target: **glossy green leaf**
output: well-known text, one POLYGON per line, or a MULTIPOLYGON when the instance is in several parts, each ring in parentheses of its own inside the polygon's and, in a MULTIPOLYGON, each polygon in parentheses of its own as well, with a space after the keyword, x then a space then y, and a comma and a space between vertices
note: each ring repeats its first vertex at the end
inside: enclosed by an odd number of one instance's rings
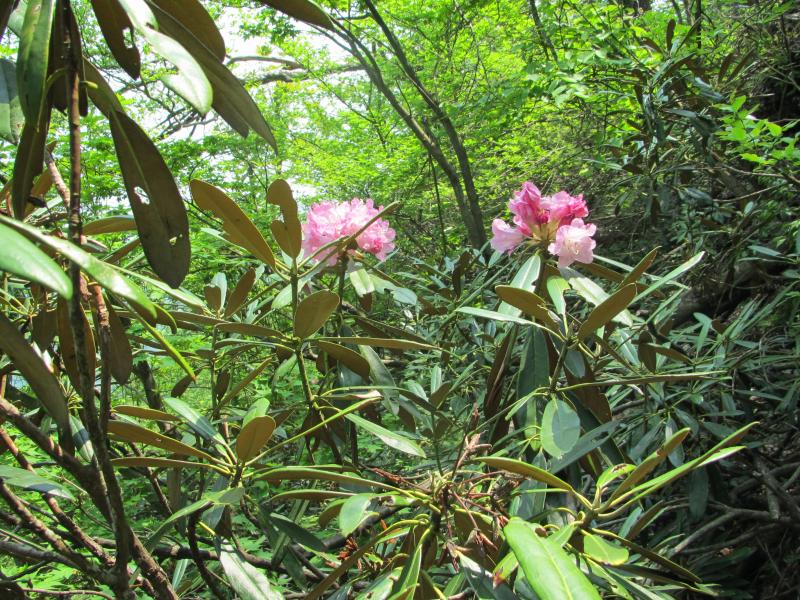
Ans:
POLYGON ((157 316, 155 306, 146 295, 143 290, 131 282, 114 267, 98 259, 66 240, 46 235, 36 228, 0 215, 0 222, 18 231, 24 232, 28 236, 58 252, 75 263, 91 277, 109 291, 135 304, 144 311, 153 317, 157 316))
POLYGON ((210 211, 216 216, 222 220, 224 229, 230 241, 246 249, 258 259, 274 268, 276 264, 274 255, 258 228, 232 199, 220 189, 215 186, 199 180, 192 180, 190 186, 192 197, 199 208, 210 211))
POLYGON ((27 382, 42 405, 59 427, 60 432, 66 435, 69 431, 67 401, 57 379, 17 328, 4 314, 0 313, 0 349, 11 358, 16 368, 27 382))
POLYGON ((14 63, 7 59, 0 59, 0 137, 14 144, 19 142, 24 123, 24 118, 19 97, 17 85, 16 67, 14 63))
POLYGON ((260 416, 252 419, 242 428, 237 438, 236 445, 236 452, 240 462, 246 462, 258 455, 263 448, 272 436, 276 426, 275 420, 269 416, 260 416))
POLYGON ((73 444, 78 454, 85 463, 91 463, 94 457, 94 448, 88 431, 81 420, 70 413, 69 418, 73 444))
POLYGON ((29 491, 33 491, 70 500, 75 500, 72 494, 62 486, 38 475, 30 471, 6 465, 0 465, 0 479, 7 485, 24 489, 29 491))
POLYGON ((554 398, 550 400, 543 411, 541 427, 541 440, 542 446, 551 456, 558 458, 570 451, 575 445, 580 436, 581 425, 579 416, 568 403, 554 398))
POLYGON ((176 72, 165 71, 160 78, 165 85, 182 97, 203 116, 210 110, 213 97, 211 85, 203 70, 194 57, 181 43, 159 31, 159 23, 150 5, 144 0, 117 0, 126 13, 133 27, 150 46, 155 53, 175 67, 176 72))
POLYGON ((325 290, 321 290, 308 295, 299 302, 294 318, 294 332, 297 337, 301 338, 305 338, 311 335, 320 329, 337 308, 340 300, 338 295, 332 292, 325 290))
POLYGON ((298 543, 312 550, 323 552, 327 551, 327 547, 324 542, 305 528, 286 517, 277 513, 271 513, 269 516, 270 523, 283 533, 287 535, 293 542, 298 543))
POLYGON ((219 443, 224 443, 222 436, 206 418, 185 402, 176 398, 164 398, 163 400, 166 406, 178 415, 192 430, 205 439, 211 441, 215 441, 219 443))
POLYGON ((125 32, 132 28, 131 22, 118 0, 91 0, 91 4, 104 38, 114 58, 132 79, 139 79, 141 62, 139 53, 135 46, 129 42, 125 32))
POLYGON ((134 217, 130 216, 120 216, 119 215, 99 219, 83 225, 83 233, 88 236, 100 235, 102 234, 124 232, 136 230, 136 223, 134 217))
MULTIPOLYGON (((173 177, 156 146, 139 126, 125 114, 113 110, 107 113, 119 164, 143 248, 149 264, 160 278, 173 287, 178 287, 187 274, 190 260, 189 224, 184 203, 173 177)), ((98 93, 89 93, 94 100, 98 93)))
POLYGON ((632 324, 629 315, 624 318, 620 316, 628 307, 636 295, 636 285, 630 284, 623 287, 606 299, 592 310, 592 311, 581 325, 578 332, 578 338, 583 339, 613 319, 619 318, 627 324, 632 324))
POLYGON ((28 0, 25 16, 20 36, 17 63, 17 82, 21 107, 27 121, 34 123, 39 120, 45 95, 50 51, 50 42, 55 14, 56 0, 28 0))
POLYGON ((176 469, 189 468, 199 468, 214 469, 212 464, 200 462, 196 462, 158 457, 141 457, 136 456, 132 457, 115 458, 110 461, 112 465, 118 468, 131 468, 135 467, 158 468, 172 468, 176 469))
POLYGON ((259 474, 254 478, 258 480, 275 481, 311 480, 318 481, 329 481, 347 485, 360 485, 385 489, 392 489, 391 486, 375 481, 365 479, 357 476, 319 468, 311 467, 279 467, 259 474))
POLYGON ((600 595, 583 572, 576 566, 575 562, 561 547, 549 540, 538 536, 531 525, 516 517, 511 519, 504 529, 506 540, 516 556, 527 581, 541 600, 600 600, 600 595))
POLYGON ((151 5, 161 29, 184 46, 201 66, 213 90, 213 98, 212 107, 231 127, 244 137, 252 130, 270 144, 272 148, 277 150, 277 144, 273 134, 258 107, 241 82, 218 58, 211 50, 177 19, 169 13, 154 5, 151 5))
POLYGON ((226 53, 225 42, 213 19, 199 0, 148 0, 177 20, 197 38, 220 62, 224 60, 226 53))
POLYGON ((146 322, 142 322, 143 325, 155 339, 164 350, 189 376, 192 380, 196 380, 196 375, 191 366, 185 358, 166 338, 157 328, 152 326, 146 322))
POLYGON ((16 231, 0 223, 0 270, 19 276, 32 282, 40 284, 68 299, 72 296, 73 290, 71 281, 65 272, 58 264, 35 245, 16 231))
POLYGON ((115 435, 120 439, 127 442, 146 444, 178 455, 187 456, 192 456, 213 462, 212 456, 199 449, 188 445, 162 434, 134 424, 121 421, 112 420, 108 424, 108 433, 115 435))
POLYGON ((600 563, 614 566, 623 564, 629 559, 629 551, 625 548, 604 539, 598 535, 584 533, 583 539, 584 545, 584 553, 600 563))
POLYGON ((700 252, 655 281, 642 292, 635 297, 634 302, 638 301, 652 293, 664 285, 676 279, 691 269, 701 261, 705 255, 705 252, 700 252))
POLYGON ((343 536, 347 536, 357 529, 360 524, 370 515, 368 508, 374 496, 373 494, 365 493, 361 494, 357 494, 348 498, 342 503, 338 518, 340 531, 343 536))
POLYGON ((318 26, 333 31, 334 27, 330 17, 316 3, 309 0, 259 0, 264 4, 268 5, 292 17, 310 24, 318 26))
POLYGON ((508 322, 525 325, 533 325, 531 321, 514 316, 504 314, 494 311, 479 308, 469 307, 459 307, 457 312, 483 318, 503 322, 508 322))
POLYGON ((117 405, 112 408, 115 413, 143 419, 167 422, 173 422, 180 421, 179 417, 163 411, 146 407, 131 405, 117 405))
POLYGON ((558 330, 558 325, 551 315, 547 308, 545 301, 533 292, 510 286, 496 286, 495 290, 497 294, 504 302, 506 306, 515 307, 515 314, 507 310, 504 314, 516 316, 523 313, 531 316, 542 324, 551 329, 558 330))
POLYGON ((363 418, 353 414, 349 414, 344 417, 354 423, 358 427, 364 430, 378 438, 387 445, 397 450, 413 456, 424 457, 426 456, 421 447, 415 442, 406 436, 396 433, 363 418))
POLYGON ((370 373, 370 363, 360 354, 351 349, 341 345, 318 339, 317 344, 320 349, 334 359, 357 374, 365 380, 368 380, 370 373))
POLYGON ((231 586, 241 600, 283 600, 283 595, 273 588, 266 576, 262 572, 246 562, 236 550, 229 546, 222 546, 219 557, 220 563, 231 586))
POLYGON ((326 337, 318 338, 319 340, 339 343, 373 347, 379 347, 396 350, 441 350, 435 346, 408 339, 387 338, 365 337, 351 337, 344 336, 340 337, 326 337))
POLYGON ((363 267, 350 272, 348 276, 356 293, 360 298, 376 291, 374 283, 368 272, 363 267))
POLYGON ((549 472, 519 460, 502 457, 479 457, 474 460, 485 464, 495 469, 501 469, 513 473, 525 476, 544 483, 553 488, 560 489, 577 496, 578 494, 571 485, 549 472))
MULTIPOLYGON (((505 286, 500 287, 525 291, 526 292, 533 292, 539 277, 541 269, 541 259, 539 254, 534 254, 526 260, 516 273, 510 284, 505 286)), ((504 301, 498 308, 499 313, 514 316, 520 316, 520 308, 515 304, 509 302, 498 293, 504 301)))

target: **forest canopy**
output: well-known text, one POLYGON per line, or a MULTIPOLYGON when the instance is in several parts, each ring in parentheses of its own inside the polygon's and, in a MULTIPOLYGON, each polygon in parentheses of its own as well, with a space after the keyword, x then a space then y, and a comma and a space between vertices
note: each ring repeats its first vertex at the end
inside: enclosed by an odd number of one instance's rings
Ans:
POLYGON ((4 598, 317 599, 343 600, 797 598, 800 557, 800 319, 800 12, 794 2, 746 0, 0 0, 0 596, 4 598))

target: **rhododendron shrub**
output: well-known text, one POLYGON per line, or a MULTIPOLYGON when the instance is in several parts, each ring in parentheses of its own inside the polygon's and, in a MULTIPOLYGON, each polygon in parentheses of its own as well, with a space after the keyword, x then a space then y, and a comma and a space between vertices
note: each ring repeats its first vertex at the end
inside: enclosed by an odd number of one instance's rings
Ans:
POLYGON ((583 219, 589 216, 588 207, 582 195, 572 196, 563 190, 551 196, 542 196, 540 191, 532 182, 525 182, 509 202, 509 209, 513 215, 513 226, 500 219, 493 219, 491 246, 496 251, 510 253, 519 246, 527 242, 533 245, 546 248, 548 252, 558 257, 559 267, 566 267, 575 262, 592 263, 595 242, 592 238, 596 231, 596 226, 592 224, 585 224, 583 219))
MULTIPOLYGON (((302 226, 303 240, 302 247, 306 255, 317 260, 323 260, 330 265, 335 264, 339 257, 335 251, 317 251, 338 240, 358 234, 355 239, 357 247, 383 261, 394 248, 395 231, 386 220, 381 218, 375 219, 385 207, 375 207, 372 199, 363 200, 354 198, 348 202, 325 201, 313 204, 308 211, 306 222, 302 226)), ((355 248, 349 248, 346 253, 355 255, 355 248)))

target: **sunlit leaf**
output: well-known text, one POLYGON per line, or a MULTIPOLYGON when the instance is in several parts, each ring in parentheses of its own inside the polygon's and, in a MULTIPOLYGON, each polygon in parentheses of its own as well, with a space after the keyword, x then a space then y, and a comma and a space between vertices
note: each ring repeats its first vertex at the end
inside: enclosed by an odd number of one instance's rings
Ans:
POLYGON ((541 600, 600 600, 600 596, 595 588, 574 562, 561 547, 549 540, 538 536, 531 524, 525 522, 518 518, 512 518, 504 529, 504 534, 519 562, 527 581, 541 600))

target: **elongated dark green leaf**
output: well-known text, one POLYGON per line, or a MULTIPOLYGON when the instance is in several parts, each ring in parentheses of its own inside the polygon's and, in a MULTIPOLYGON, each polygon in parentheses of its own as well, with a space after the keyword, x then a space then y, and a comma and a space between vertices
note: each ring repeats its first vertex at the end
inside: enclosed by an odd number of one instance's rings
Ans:
POLYGON ((364 380, 368 380, 370 373, 370 365, 364 357, 347 347, 322 340, 316 341, 320 349, 333 358, 362 377, 364 380))
POLYGON ((283 340, 284 336, 279 331, 258 325, 246 323, 220 323, 215 326, 221 331, 254 337, 258 337, 266 339, 279 340, 283 340))
POLYGON ((0 222, 18 231, 23 232, 30 237, 58 252, 75 263, 102 286, 117 295, 130 301, 155 318, 156 314, 155 306, 146 295, 143 290, 128 280, 114 267, 94 257, 75 245, 66 240, 47 235, 41 232, 36 228, 19 222, 0 215, 0 222))
POLYGON ((199 500, 176 511, 164 520, 158 528, 145 542, 145 546, 148 550, 152 550, 172 525, 180 519, 196 512, 206 510, 212 506, 229 505, 238 503, 244 494, 245 489, 241 487, 237 487, 208 492, 203 495, 199 500))
POLYGON ((305 528, 284 516, 277 513, 270 513, 269 518, 270 522, 279 530, 288 536, 294 542, 316 551, 321 552, 327 551, 327 547, 325 543, 305 528))
POLYGON ((591 583, 562 548, 548 539, 539 537, 531 525, 516 517, 511 519, 504 529, 504 534, 519 562, 526 579, 541 600, 600 600, 600 595, 591 583))
POLYGON ((331 30, 334 29, 330 17, 315 3, 310 0, 259 0, 264 4, 269 6, 292 17, 310 24, 331 30))
POLYGON ((0 224, 0 270, 17 275, 25 279, 42 285, 56 292, 66 299, 71 298, 73 291, 71 282, 65 272, 49 257, 45 253, 23 236, 7 226, 0 224))
POLYGON ((321 290, 308 295, 298 304, 294 320, 294 332, 297 337, 305 338, 311 335, 320 329, 337 308, 340 300, 338 295, 327 290, 321 290))
POLYGON ((277 150, 277 144, 270 128, 256 104, 240 81, 227 67, 222 64, 210 49, 174 17, 156 6, 151 6, 157 17, 159 25, 164 32, 181 43, 201 65, 213 89, 213 108, 230 126, 245 138, 251 129, 277 150))
MULTIPOLYGON (((629 284, 617 291, 592 310, 588 317, 581 325, 578 332, 578 338, 583 339, 613 319, 617 318, 630 304, 636 295, 636 286, 633 284, 629 284)), ((625 322, 630 321, 630 317, 626 317, 625 322)))
POLYGON ((531 321, 514 316, 504 314, 494 311, 472 307, 459 307, 457 312, 483 318, 503 322, 508 322, 526 325, 533 325, 531 321))
POLYGON ((246 462, 258 455, 261 450, 271 437, 276 427, 276 421, 270 416, 260 416, 252 419, 244 426, 237 437, 236 446, 236 452, 240 462, 246 462))
POLYGON ((112 420, 108 424, 108 433, 115 435, 120 439, 127 442, 146 444, 178 455, 187 456, 192 456, 213 462, 212 456, 197 448, 190 446, 179 441, 143 427, 130 423, 112 420))
MULTIPOLYGON (((298 218, 297 205, 288 182, 282 179, 277 179, 270 184, 267 193, 267 201, 280 207, 282 219, 278 228, 280 233, 276 235, 276 239, 281 247, 290 257, 295 258, 299 255, 301 249, 302 235, 300 222, 298 218)), ((273 235, 276 227, 273 221, 273 235)))
POLYGON ((308 467, 279 467, 258 475, 255 479, 270 481, 281 481, 306 479, 320 481, 330 481, 343 484, 351 484, 388 489, 392 488, 380 482, 369 480, 353 475, 328 470, 320 468, 308 467))
POLYGON ((74 415, 70 414, 69 418, 73 444, 80 457, 87 463, 91 463, 94 457, 94 448, 89 435, 88 431, 81 420, 74 415))
POLYGON ((164 350, 187 374, 192 380, 196 380, 196 374, 187 360, 166 338, 157 328, 152 326, 148 323, 143 321, 142 323, 144 326, 164 350))
POLYGON ((507 309, 503 314, 517 316, 520 311, 531 316, 544 325, 552 329, 557 329, 558 325, 550 314, 543 299, 534 293, 526 290, 508 286, 497 286, 495 290, 498 296, 509 306, 518 309, 513 313, 507 309))
POLYGON ((374 495, 369 493, 362 493, 350 497, 342 503, 338 518, 339 522, 339 528, 342 535, 347 536, 357 529, 360 524, 369 516, 368 508, 373 499, 374 495))
POLYGON ((563 490, 577 496, 578 494, 571 485, 554 475, 542 469, 521 461, 513 459, 501 457, 481 457, 474 459, 478 462, 484 463, 493 468, 500 469, 525 476, 544 483, 554 488, 563 490))
POLYGON ((240 394, 242 390, 246 388, 254 379, 260 375, 267 366, 273 363, 275 359, 271 356, 266 359, 254 367, 243 379, 236 383, 220 401, 220 405, 225 405, 240 394))
POLYGON ((224 317, 228 318, 237 312, 245 302, 248 295, 252 289, 256 279, 256 274, 255 269, 248 269, 236 285, 226 302, 224 317))
POLYGON ((655 259, 659 251, 659 247, 656 247, 647 254, 624 278, 619 287, 623 287, 631 283, 636 283, 639 279, 651 265, 655 259))
MULTIPOLYGON (((525 291, 533 292, 541 270, 541 258, 537 253, 526 260, 516 273, 510 284, 502 287, 508 288, 519 289, 525 291)), ((503 302, 498 308, 498 312, 513 316, 519 316, 520 312, 519 308, 512 304, 503 302)))
POLYGON ((51 110, 49 105, 42 110, 39 121, 26 121, 21 134, 15 158, 12 185, 12 205, 14 216, 21 220, 25 217, 28 206, 28 201, 31 195, 34 181, 42 171, 44 164, 45 143, 49 128, 51 110))
POLYGON ((173 65, 177 72, 163 72, 160 78, 165 85, 182 97, 200 113, 205 114, 210 110, 213 96, 211 85, 203 70, 191 52, 175 39, 159 31, 159 24, 154 13, 154 8, 144 0, 117 0, 126 13, 133 27, 147 42, 155 53, 173 65))
POLYGON ((133 369, 133 356, 131 346, 123 324, 110 302, 107 302, 111 343, 111 350, 109 359, 112 376, 118 383, 123 384, 127 382, 133 369))
POLYGON ((48 68, 50 40, 52 34, 56 0, 29 0, 20 36, 17 64, 17 78, 21 107, 27 121, 31 123, 38 123, 44 99, 48 68))
POLYGON ((132 31, 132 25, 126 13, 117 0, 91 0, 92 7, 104 38, 115 59, 131 78, 138 79, 140 72, 140 59, 139 52, 133 44, 128 45, 128 40, 132 37, 125 32, 132 31))
POLYGON ((650 455, 639 465, 624 479, 613 493, 609 501, 612 502, 628 490, 635 486, 646 477, 672 453, 685 439, 692 430, 687 427, 676 432, 666 440, 662 446, 650 455))
POLYGON ((135 122, 122 113, 114 111, 110 113, 110 126, 119 163, 143 248, 149 264, 160 278, 173 287, 178 287, 188 272, 190 258, 189 225, 185 207, 174 179, 156 146, 135 122))
POLYGON ((6 465, 0 465, 0 479, 7 485, 22 488, 26 490, 38 492, 71 500, 75 499, 64 487, 58 484, 27 470, 22 469, 6 465))
POLYGON ((319 338, 319 340, 347 344, 375 347, 379 347, 396 350, 442 350, 435 346, 428 344, 407 339, 367 337, 344 337, 329 337, 319 338))
POLYGON ((263 573, 245 561, 238 552, 229 546, 224 546, 221 550, 219 557, 220 563, 233 589, 241 600, 283 600, 283 595, 273 589, 269 581, 263 573))
POLYGON ((136 231, 136 220, 131 216, 113 216, 104 218, 88 223, 83 226, 83 233, 90 236, 109 233, 113 233, 129 231, 136 231))
POLYGON ((224 60, 226 52, 224 39, 210 15, 198 0, 149 0, 155 5, 178 21, 198 39, 204 46, 210 50, 219 61, 224 60))
POLYGON ((225 231, 230 241, 244 248, 253 254, 258 259, 275 268, 275 259, 272 251, 256 226, 233 200, 217 187, 199 180, 192 180, 190 186, 192 197, 200 209, 211 211, 216 216, 222 220, 225 231))
POLYGON ((664 285, 676 279, 691 269, 702 260, 705 255, 705 252, 700 252, 695 255, 651 284, 649 287, 635 297, 634 301, 638 301, 655 291, 664 285))
POLYGON ((426 456, 422 449, 416 442, 405 436, 389 430, 375 423, 353 414, 349 414, 344 416, 358 427, 364 430, 378 438, 388 446, 405 453, 413 456, 424 457, 426 456))
POLYGON ((15 366, 26 380, 45 409, 56 423, 63 434, 68 434, 69 428, 67 401, 56 378, 13 323, 0 312, 0 347, 14 362, 15 366))
POLYGON ((164 398, 164 403, 184 421, 193 430, 202 437, 210 441, 215 441, 220 443, 224 443, 222 436, 206 418, 185 402, 176 398, 164 398))
POLYGON ((113 408, 114 412, 124 415, 143 419, 167 422, 173 422, 180 421, 179 417, 163 411, 146 407, 131 405, 118 405, 113 408))
POLYGON ((6 59, 0 59, 0 137, 14 144, 18 143, 24 123, 24 118, 18 93, 15 63, 6 59))

